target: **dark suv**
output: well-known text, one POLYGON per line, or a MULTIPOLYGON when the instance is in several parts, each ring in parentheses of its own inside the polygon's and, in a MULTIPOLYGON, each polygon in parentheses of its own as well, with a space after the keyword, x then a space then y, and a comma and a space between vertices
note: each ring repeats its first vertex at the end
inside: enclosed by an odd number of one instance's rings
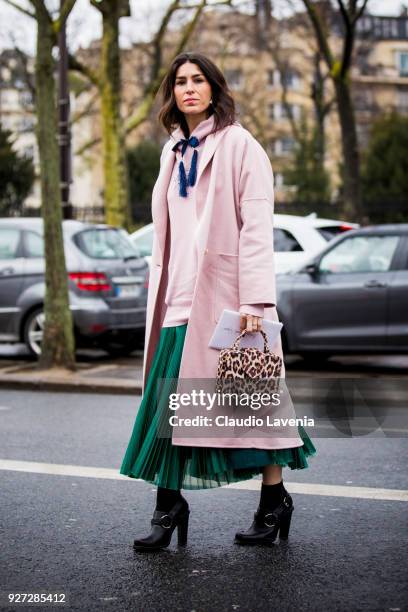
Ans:
MULTIPOLYGON (((130 241, 126 232, 113 227, 67 220, 63 222, 64 247, 69 283, 69 300, 74 322, 77 345, 95 343, 112 354, 119 355, 131 352, 144 332, 146 315, 148 266, 130 241)), ((0 342, 25 342, 33 354, 40 354, 44 323, 44 313, 43 306, 45 291, 44 275, 45 269, 43 231, 43 221, 39 218, 0 219, 0 342)))

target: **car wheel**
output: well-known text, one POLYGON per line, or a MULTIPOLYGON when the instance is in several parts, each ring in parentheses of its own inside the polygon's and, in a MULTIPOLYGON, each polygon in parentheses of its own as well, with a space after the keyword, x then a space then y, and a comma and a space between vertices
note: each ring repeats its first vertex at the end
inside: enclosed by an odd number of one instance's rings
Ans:
POLYGON ((45 318, 44 309, 41 307, 32 311, 28 316, 25 322, 23 335, 24 341, 29 350, 32 355, 39 356, 41 353, 41 349, 43 338, 45 318))
POLYGON ((99 339, 96 343, 112 357, 124 357, 130 355, 134 351, 141 348, 141 335, 133 334, 128 337, 122 335, 116 336, 113 334, 99 339))

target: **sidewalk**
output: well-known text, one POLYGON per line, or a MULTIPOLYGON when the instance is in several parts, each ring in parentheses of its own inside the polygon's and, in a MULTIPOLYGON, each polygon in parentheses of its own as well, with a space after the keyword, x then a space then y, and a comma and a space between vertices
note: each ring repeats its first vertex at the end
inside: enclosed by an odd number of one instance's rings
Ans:
POLYGON ((141 358, 131 360, 135 363, 129 364, 111 363, 107 364, 77 363, 77 371, 71 372, 64 370, 38 370, 34 363, 17 364, 10 361, 1 363, 0 368, 0 388, 17 389, 33 389, 38 390, 95 393, 118 394, 126 395, 141 394, 142 390, 142 368, 143 362, 141 358))
MULTIPOLYGON (((130 358, 104 361, 87 356, 77 361, 77 370, 73 372, 62 370, 38 370, 35 361, 19 360, 4 354, 0 360, 0 388, 15 389, 21 390, 26 389, 32 390, 125 395, 142 395, 142 379, 143 353, 141 351, 130 358)), ((291 393, 296 392, 296 400, 302 402, 316 402, 318 395, 314 395, 319 384, 325 389, 325 379, 367 379, 372 380, 373 393, 383 397, 385 405, 406 408, 407 388, 407 357, 401 356, 382 358, 380 363, 376 362, 375 357, 349 357, 341 362, 333 363, 321 368, 311 369, 289 356, 285 362, 288 367, 286 376, 290 386, 291 393)), ((318 397, 324 401, 325 392, 318 397)))

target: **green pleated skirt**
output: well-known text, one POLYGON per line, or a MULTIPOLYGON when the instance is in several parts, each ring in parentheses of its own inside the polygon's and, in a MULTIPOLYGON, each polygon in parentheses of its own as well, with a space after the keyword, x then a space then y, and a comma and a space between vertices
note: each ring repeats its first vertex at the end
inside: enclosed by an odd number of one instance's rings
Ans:
POLYGON ((141 479, 158 486, 173 489, 203 489, 217 487, 240 481, 247 480, 261 473, 263 466, 270 464, 286 466, 293 470, 308 468, 307 457, 316 455, 316 450, 310 438, 302 426, 297 427, 304 445, 296 448, 266 450, 249 448, 245 449, 236 449, 178 446, 173 445, 171 438, 157 437, 158 425, 164 417, 163 410, 169 411, 167 399, 162 397, 158 400, 156 391, 158 379, 177 379, 178 377, 187 324, 162 328, 159 343, 156 349, 143 398, 139 407, 130 439, 119 472, 130 477, 141 479))

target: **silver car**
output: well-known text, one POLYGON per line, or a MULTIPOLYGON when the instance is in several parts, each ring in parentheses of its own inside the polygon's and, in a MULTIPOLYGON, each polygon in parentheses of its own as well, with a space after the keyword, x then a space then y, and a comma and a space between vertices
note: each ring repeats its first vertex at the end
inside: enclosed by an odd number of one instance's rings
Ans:
POLYGON ((390 224, 367 227, 350 231, 329 243, 327 247, 296 271, 285 275, 277 275, 277 307, 283 326, 283 339, 286 352, 299 353, 309 358, 319 359, 341 353, 408 353, 408 224, 390 224))
MULTIPOLYGON (((123 355, 131 352, 144 333, 146 314, 148 275, 148 265, 131 243, 125 231, 109 226, 66 220, 63 224, 64 247, 69 284, 69 298, 74 324, 77 346, 85 344, 96 344, 114 355, 123 355)), ((0 342, 25 342, 31 352, 40 355, 44 324, 44 312, 43 307, 45 291, 44 274, 45 270, 43 228, 42 218, 12 218, 0 220, 0 342)))

